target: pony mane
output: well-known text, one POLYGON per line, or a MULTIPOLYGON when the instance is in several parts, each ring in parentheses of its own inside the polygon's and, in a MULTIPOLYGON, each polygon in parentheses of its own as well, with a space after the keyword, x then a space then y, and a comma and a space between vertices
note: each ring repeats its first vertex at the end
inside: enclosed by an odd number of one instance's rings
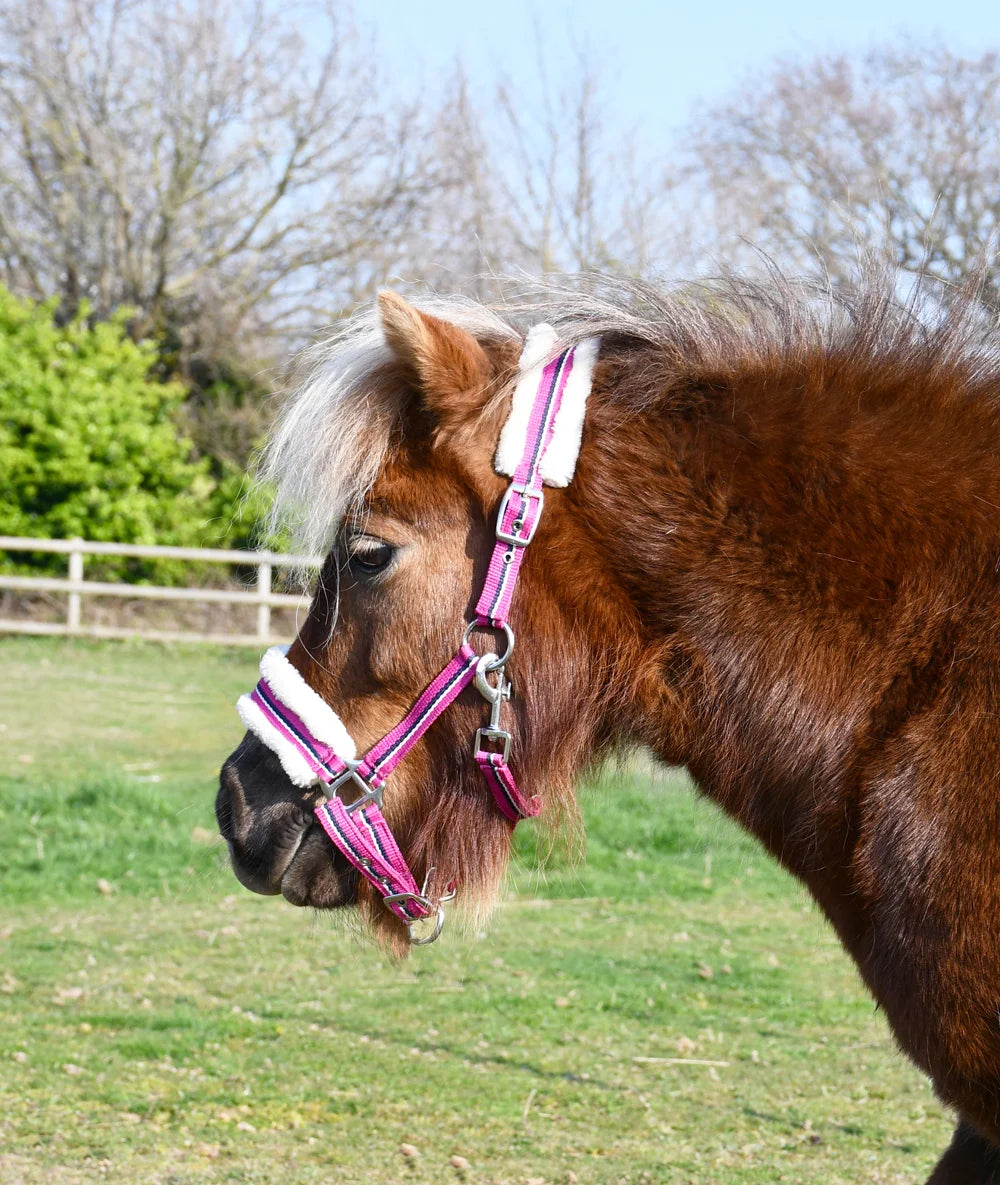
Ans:
MULTIPOLYGON (((1000 338, 973 285, 959 292, 923 280, 901 297, 897 274, 872 266, 851 289, 787 279, 775 271, 762 281, 732 275, 668 288, 637 280, 588 277, 585 288, 577 281, 547 281, 522 290, 507 303, 492 306, 466 299, 423 298, 415 303, 425 311, 462 327, 482 342, 522 341, 530 326, 544 320, 556 327, 559 351, 592 336, 601 336, 609 352, 648 360, 645 378, 610 396, 627 412, 638 413, 668 396, 674 380, 717 384, 748 370, 769 367, 779 376, 808 367, 813 377, 844 367, 889 370, 921 368, 926 379, 961 378, 963 385, 994 381, 1000 372, 1000 338)), ((405 395, 398 382, 385 379, 392 360, 375 307, 355 311, 298 359, 291 391, 264 450, 257 475, 273 492, 268 527, 272 537, 283 536, 299 555, 323 555, 328 551, 345 516, 361 503, 384 463, 401 421, 405 395)))

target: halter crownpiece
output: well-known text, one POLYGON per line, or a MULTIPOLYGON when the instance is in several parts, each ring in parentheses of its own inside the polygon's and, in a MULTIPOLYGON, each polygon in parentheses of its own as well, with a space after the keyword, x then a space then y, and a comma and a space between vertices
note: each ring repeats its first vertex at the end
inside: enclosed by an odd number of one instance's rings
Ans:
POLYGON ((435 902, 426 896, 426 884, 419 888, 381 812, 384 781, 445 709, 473 682, 490 707, 489 724, 477 730, 473 744, 474 757, 501 813, 513 823, 540 812, 540 802, 521 793, 508 764, 512 735, 501 726, 501 710, 512 689, 504 670, 516 642, 507 617, 524 550, 532 542, 544 505, 543 485, 566 486, 573 477, 580 446, 585 409, 600 343, 598 338, 588 338, 553 356, 557 338, 552 326, 539 324, 527 334, 510 413, 501 433, 494 462, 497 472, 513 478, 496 514, 496 540, 482 592, 457 652, 421 694, 400 723, 358 759, 354 742, 339 716, 288 661, 284 647, 271 647, 260 661, 261 679, 252 693, 240 697, 236 708, 246 728, 274 752, 292 783, 303 788, 319 784, 327 786, 327 798, 314 809, 318 821, 341 854, 377 889, 387 907, 408 927, 411 942, 418 945, 436 940, 444 923, 443 903, 455 894, 451 891, 435 902), (506 638, 505 653, 478 655, 468 643, 476 628, 501 630, 506 638), (414 936, 413 922, 434 917, 433 931, 426 937, 414 936))
MULTIPOLYGON (((573 357, 551 425, 551 434, 543 449, 538 468, 544 483, 554 487, 565 487, 572 480, 581 443, 584 416, 601 339, 594 337, 583 340, 572 349, 573 357)), ((532 414, 546 365, 553 358, 557 343, 557 332, 545 322, 529 330, 519 363, 519 377, 513 394, 511 410, 500 435, 493 465, 499 474, 513 477, 524 455, 532 414)))

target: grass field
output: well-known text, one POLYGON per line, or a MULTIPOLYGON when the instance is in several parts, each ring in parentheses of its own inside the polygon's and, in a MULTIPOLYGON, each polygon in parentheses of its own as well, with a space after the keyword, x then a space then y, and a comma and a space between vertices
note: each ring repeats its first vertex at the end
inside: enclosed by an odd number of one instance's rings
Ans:
POLYGON ((255 678, 255 657, 244 653, 34 640, 0 640, 0 1151, 1 1185, 111 1181, 174 1184, 229 1182, 548 1185, 922 1182, 951 1132, 925 1081, 895 1053, 884 1024, 804 893, 676 776, 633 773, 607 778, 583 791, 589 838, 587 865, 573 869, 556 853, 544 875, 534 867, 532 834, 520 839, 520 869, 490 931, 462 936, 454 930, 401 966, 391 965, 339 920, 248 895, 233 879, 213 835, 213 775, 240 731, 231 703, 255 678))

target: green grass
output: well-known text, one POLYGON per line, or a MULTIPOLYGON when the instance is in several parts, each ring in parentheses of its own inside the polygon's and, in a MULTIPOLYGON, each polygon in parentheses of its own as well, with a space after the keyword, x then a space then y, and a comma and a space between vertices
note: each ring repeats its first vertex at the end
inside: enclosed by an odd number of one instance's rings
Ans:
POLYGON ((949 1124, 923 1079, 895 1053, 885 1027, 821 918, 796 885, 674 775, 612 775, 585 792, 589 862, 574 870, 557 854, 544 875, 534 869, 535 836, 525 831, 515 886, 488 933, 446 935, 401 966, 392 966, 339 919, 241 891, 210 839, 215 768, 241 732, 231 702, 254 679, 254 656, 203 649, 0 640, 0 739, 6 756, 0 791, 0 1182, 323 1183, 570 1183, 922 1182, 949 1136, 949 1124))
POLYGON ((144 645, 4 639, 0 643, 3 684, 0 694, 0 743, 8 756, 0 776, 0 893, 5 902, 56 901, 93 896, 98 878, 107 880, 116 892, 138 897, 183 895, 232 887, 215 846, 213 783, 221 760, 240 738, 241 726, 232 707, 238 695, 255 681, 255 658, 246 652, 144 645))

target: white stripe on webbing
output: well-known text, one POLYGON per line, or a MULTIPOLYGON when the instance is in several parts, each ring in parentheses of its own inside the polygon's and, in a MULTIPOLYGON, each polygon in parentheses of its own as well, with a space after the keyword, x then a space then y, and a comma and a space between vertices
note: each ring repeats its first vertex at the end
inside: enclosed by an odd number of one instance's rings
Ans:
POLYGON ((366 807, 362 807, 356 813, 356 818, 360 818, 370 837, 372 846, 387 867, 393 867, 393 861, 385 850, 374 823, 368 817, 366 807))
POLYGON ((457 682, 465 678, 471 665, 478 663, 478 656, 471 656, 463 666, 457 669, 453 677, 439 691, 421 714, 389 748, 375 760, 372 766, 372 773, 382 779, 381 766, 396 754, 404 742, 409 742, 414 733, 418 731, 432 712, 434 721, 441 711, 435 711, 443 698, 452 692, 457 682))

